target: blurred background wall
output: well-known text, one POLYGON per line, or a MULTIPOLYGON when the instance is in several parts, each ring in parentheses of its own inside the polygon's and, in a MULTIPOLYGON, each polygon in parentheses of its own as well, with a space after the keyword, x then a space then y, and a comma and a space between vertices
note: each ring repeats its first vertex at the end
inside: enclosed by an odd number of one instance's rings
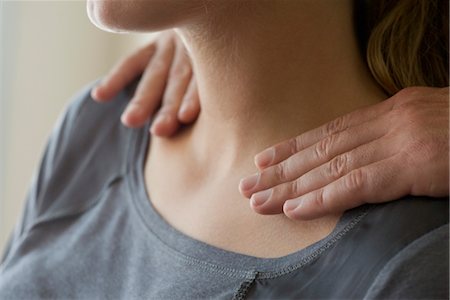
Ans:
POLYGON ((0 257, 9 235, 21 214, 23 202, 34 170, 38 164, 48 136, 55 121, 71 96, 81 87, 105 74, 118 58, 149 40, 149 35, 121 35, 103 32, 90 23, 86 13, 85 1, 0 1, 0 257))

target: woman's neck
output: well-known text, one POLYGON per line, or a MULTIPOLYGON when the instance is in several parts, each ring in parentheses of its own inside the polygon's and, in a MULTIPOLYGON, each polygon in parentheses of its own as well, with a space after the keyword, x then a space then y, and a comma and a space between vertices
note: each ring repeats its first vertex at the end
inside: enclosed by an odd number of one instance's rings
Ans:
POLYGON ((351 1, 304 1, 250 1, 236 4, 235 11, 226 11, 219 5, 211 4, 205 17, 200 22, 178 29, 192 57, 199 89, 202 111, 191 136, 195 146, 193 154, 202 166, 216 166, 216 161, 224 161, 229 168, 252 160, 254 154, 277 142, 297 135, 356 108, 379 101, 385 96, 375 84, 359 55, 359 51, 353 28, 351 1))
POLYGON ((253 161, 254 155, 266 147, 303 132, 357 107, 376 102, 383 98, 360 59, 352 28, 350 0, 337 0, 321 1, 313 0, 291 1, 274 0, 242 1, 208 1, 207 14, 200 22, 178 29, 192 56, 199 89, 202 111, 196 123, 171 139, 153 138, 145 168, 148 191, 154 207, 171 225, 192 237, 224 249, 261 257, 279 257, 305 247, 329 234, 339 218, 335 215, 308 222, 293 222, 283 215, 263 216, 252 211, 247 200, 238 191, 239 179, 257 171, 253 161), (236 8, 230 8, 229 3, 236 3, 236 8))
MULTIPOLYGON (((351 1, 332 0, 328 1, 262 1, 236 1, 236 7, 223 7, 215 2, 208 7, 204 17, 197 22, 177 29, 192 57, 199 89, 202 111, 195 125, 186 132, 181 139, 189 144, 183 151, 199 173, 214 177, 229 176, 231 170, 241 170, 241 177, 256 171, 252 157, 264 148, 318 126, 358 107, 374 103, 382 99, 384 95, 372 79, 361 58, 353 29, 351 1)), ((176 141, 166 141, 162 144, 174 143, 176 141)))

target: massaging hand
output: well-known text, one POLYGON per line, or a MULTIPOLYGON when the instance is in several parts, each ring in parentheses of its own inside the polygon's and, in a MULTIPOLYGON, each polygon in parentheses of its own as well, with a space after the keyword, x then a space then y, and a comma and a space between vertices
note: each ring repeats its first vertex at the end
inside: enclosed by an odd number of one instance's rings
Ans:
MULTIPOLYGON (((408 88, 381 103, 349 114, 318 128, 270 148, 257 155, 255 162, 261 171, 258 183, 251 189, 243 190, 243 181, 240 187, 242 194, 251 199, 250 204, 256 212, 263 214, 277 214, 283 212, 292 219, 310 219, 345 210, 366 203, 389 201, 408 194, 434 196, 444 196, 449 194, 448 160, 448 122, 449 88, 408 88), (267 201, 258 205, 266 195, 267 201)), ((169 30, 147 46, 131 55, 118 64, 92 93, 93 97, 100 101, 107 101, 143 72, 136 93, 122 117, 122 122, 129 127, 139 127, 156 112, 162 97, 162 102, 157 119, 152 126, 152 133, 162 136, 169 136, 176 131, 180 123, 194 122, 200 109, 198 96, 190 62, 178 37, 169 30)))
POLYGON ((141 127, 153 114, 158 112, 152 124, 151 132, 160 136, 169 136, 176 132, 181 122, 185 124, 193 122, 197 118, 200 108, 195 80, 190 60, 182 43, 174 31, 170 30, 159 34, 157 38, 145 47, 130 55, 118 63, 96 88, 92 90, 92 97, 96 100, 102 102, 110 100, 121 90, 137 78, 142 75, 134 96, 131 100, 121 118, 123 124, 129 127, 141 127), (157 110, 161 103, 161 109, 157 110))
POLYGON ((275 214, 283 212, 292 219, 314 219, 330 213, 340 212, 367 203, 376 203, 388 201, 407 195, 445 196, 449 194, 449 143, 449 88, 435 88, 415 87, 402 90, 391 98, 373 106, 362 109, 336 119, 318 128, 264 150, 255 157, 255 163, 260 169, 259 177, 255 186, 247 190, 242 189, 246 185, 245 178, 241 183, 241 192, 248 197, 254 210, 262 214, 275 214))

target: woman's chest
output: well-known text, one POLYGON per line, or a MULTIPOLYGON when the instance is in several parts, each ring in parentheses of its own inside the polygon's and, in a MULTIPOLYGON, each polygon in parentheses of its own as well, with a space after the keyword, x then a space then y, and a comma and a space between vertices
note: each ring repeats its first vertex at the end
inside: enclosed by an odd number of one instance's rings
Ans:
POLYGON ((320 220, 304 222, 294 222, 282 214, 274 215, 260 215, 253 211, 249 205, 249 201, 238 192, 239 177, 219 178, 204 177, 195 175, 186 176, 187 172, 168 165, 161 166, 158 162, 149 161, 145 169, 145 182, 151 203, 164 220, 177 230, 192 238, 225 250, 258 257, 281 257, 304 248, 326 237, 335 227, 339 217, 333 216, 320 220))

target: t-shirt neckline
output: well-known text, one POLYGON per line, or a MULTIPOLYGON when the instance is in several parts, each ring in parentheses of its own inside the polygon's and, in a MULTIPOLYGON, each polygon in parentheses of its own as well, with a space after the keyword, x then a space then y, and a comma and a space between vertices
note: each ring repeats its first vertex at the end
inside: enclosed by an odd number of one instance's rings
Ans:
POLYGON ((136 209, 138 216, 147 228, 152 236, 156 237, 159 242, 170 251, 192 264, 203 265, 214 271, 220 272, 231 276, 248 277, 253 277, 256 271, 260 277, 272 277, 279 276, 305 266, 311 261, 319 256, 342 238, 348 231, 352 230, 367 213, 369 209, 367 205, 345 212, 341 217, 336 226, 330 234, 321 240, 305 248, 284 256, 276 258, 260 258, 225 250, 195 239, 181 232, 170 225, 155 209, 148 195, 145 182, 144 168, 150 140, 149 128, 150 121, 142 128, 134 130, 127 159, 128 169, 127 181, 132 202, 136 209))

